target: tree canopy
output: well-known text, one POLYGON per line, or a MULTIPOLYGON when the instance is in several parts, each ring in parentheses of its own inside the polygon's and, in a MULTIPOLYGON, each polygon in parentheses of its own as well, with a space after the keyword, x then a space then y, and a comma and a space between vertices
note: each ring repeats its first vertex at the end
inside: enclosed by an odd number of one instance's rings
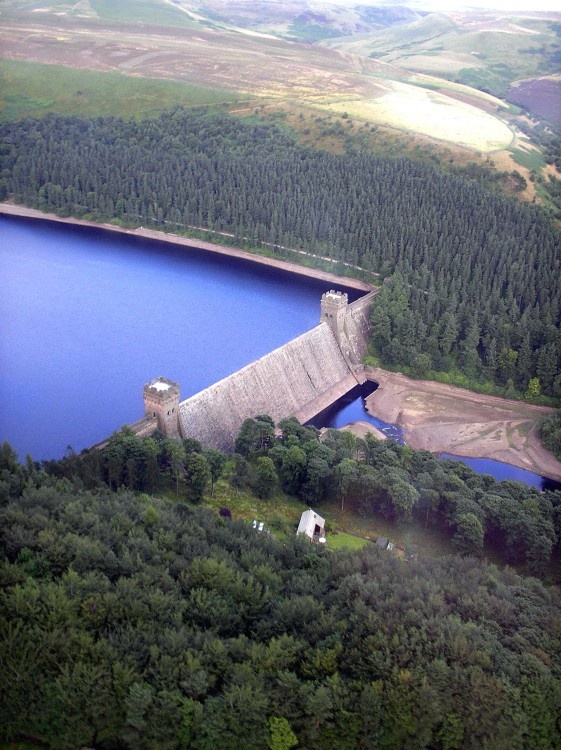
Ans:
MULTIPOLYGON (((20 466, 7 445, 0 452, 1 489, 0 522, 0 713, 0 739, 31 737, 51 748, 72 748, 238 748, 344 748, 551 748, 560 744, 561 664, 558 593, 536 581, 468 557, 401 561, 372 545, 358 553, 334 553, 292 536, 282 541, 255 531, 249 523, 216 515, 195 505, 109 488, 86 489, 79 476, 59 478, 30 462, 20 466)), ((477 510, 465 510, 457 524, 463 545, 477 544, 477 510)), ((400 474, 391 457, 396 446, 381 449, 376 465, 400 474)), ((500 486, 487 493, 486 505, 497 517, 503 497, 500 486)), ((458 484, 441 478, 458 497, 458 484)))

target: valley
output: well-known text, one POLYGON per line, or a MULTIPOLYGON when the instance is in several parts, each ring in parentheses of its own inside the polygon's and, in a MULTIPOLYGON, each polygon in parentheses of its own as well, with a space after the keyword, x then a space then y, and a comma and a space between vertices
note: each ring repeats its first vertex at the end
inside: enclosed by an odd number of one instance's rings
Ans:
POLYGON ((75 4, 60 2, 50 6, 11 0, 2 7, 0 33, 0 79, 4 93, 0 106, 0 119, 12 116, 40 116, 50 111, 80 115, 96 106, 102 113, 141 117, 161 111, 166 98, 186 106, 209 106, 289 122, 304 141, 320 147, 338 148, 337 144, 323 138, 316 122, 325 117, 341 139, 375 149, 393 141, 403 152, 463 164, 470 161, 508 173, 515 170, 524 180, 521 197, 545 202, 543 188, 536 190, 535 175, 542 175, 544 187, 559 174, 518 155, 539 148, 527 128, 520 129, 520 111, 504 99, 510 87, 521 102, 532 102, 532 78, 549 87, 547 113, 555 119, 559 44, 556 22, 561 14, 523 13, 514 17, 480 12, 442 14, 403 10, 321 6, 303 12, 301 4, 265 3, 258 12, 249 1, 235 6, 218 2, 123 3, 117 15, 101 0, 75 4), (97 88, 126 88, 130 79, 131 96, 111 97, 102 103, 93 92, 97 88), (43 82, 40 93, 33 86, 39 75, 43 82))

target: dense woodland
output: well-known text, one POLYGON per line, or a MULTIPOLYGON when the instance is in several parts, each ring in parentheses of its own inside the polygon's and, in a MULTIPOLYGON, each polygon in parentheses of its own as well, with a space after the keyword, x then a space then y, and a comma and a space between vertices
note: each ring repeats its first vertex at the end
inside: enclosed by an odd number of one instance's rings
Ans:
MULTIPOLYGON (((176 460, 166 441, 156 438, 133 467, 134 438, 126 433, 115 436, 106 456, 98 454, 98 470, 112 472, 108 482, 157 483, 166 477, 179 493, 177 502, 124 488, 114 491, 96 477, 91 457, 67 456, 66 461, 21 465, 7 443, 0 447, 0 739, 28 738, 52 748, 239 750, 402 748, 517 750, 555 748, 561 741, 561 641, 558 592, 531 578, 467 557, 401 560, 372 545, 357 553, 332 552, 295 537, 293 528, 281 538, 255 531, 251 524, 196 506, 197 482, 176 468, 197 454, 207 462, 207 482, 212 458, 193 442, 177 443, 176 460), (151 454, 158 464, 146 471, 151 454)), ((397 483, 415 475, 420 496, 431 486, 431 516, 455 512, 452 508, 465 501, 465 515, 487 513, 493 527, 507 504, 520 521, 505 522, 504 540, 530 523, 552 499, 533 491, 505 501, 512 484, 473 477, 468 470, 398 446, 373 442, 365 444, 364 470, 377 479, 394 471, 397 483)), ((338 451, 340 476, 354 446, 335 432, 323 447, 313 432, 290 421, 284 424, 282 440, 271 446, 267 418, 248 421, 238 439, 239 456, 229 476, 232 486, 251 481, 263 491, 266 461, 278 466, 279 480, 301 495, 316 465, 338 451), (304 472, 285 471, 309 453, 304 472)))
MULTIPOLYGON (((459 461, 438 459, 427 451, 415 451, 392 440, 380 441, 369 435, 364 441, 350 433, 331 430, 321 439, 317 428, 302 426, 292 418, 281 422, 282 440, 275 439, 275 426, 267 415, 245 420, 236 443, 236 453, 229 459, 231 487, 251 491, 261 499, 272 498, 279 489, 315 508, 329 501, 366 517, 377 514, 395 524, 405 525, 416 522, 447 536, 460 553, 478 555, 489 553, 532 574, 551 580, 559 577, 558 564, 561 551, 561 490, 543 492, 516 481, 495 481, 493 477, 477 473, 459 461)), ((43 462, 42 469, 58 479, 79 480, 87 490, 105 486, 154 493, 159 489, 161 476, 169 476, 177 496, 199 505, 223 473, 227 455, 219 451, 204 448, 192 437, 179 441, 158 436, 141 440, 126 429, 114 435, 106 450, 71 454, 62 461, 43 462)))
POLYGON ((538 427, 541 439, 545 447, 549 450, 561 461, 561 409, 545 418, 541 422, 538 427))
POLYGON ((299 146, 289 133, 271 125, 245 123, 232 117, 196 115, 178 109, 158 119, 126 122, 115 118, 82 119, 53 116, 1 126, 2 195, 32 207, 61 214, 181 231, 193 226, 234 234, 233 242, 251 246, 272 242, 279 254, 299 247, 394 278, 395 283, 376 301, 381 320, 374 334, 374 348, 384 365, 408 367, 413 374, 461 371, 470 382, 494 382, 508 395, 561 397, 561 246, 558 229, 542 211, 486 189, 468 179, 407 158, 382 158, 355 148, 340 156, 299 146))

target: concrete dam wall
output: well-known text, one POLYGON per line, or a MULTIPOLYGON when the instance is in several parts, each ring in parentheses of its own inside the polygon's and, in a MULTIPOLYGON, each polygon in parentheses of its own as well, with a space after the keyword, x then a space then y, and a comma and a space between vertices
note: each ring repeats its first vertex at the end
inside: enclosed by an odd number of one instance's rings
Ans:
POLYGON ((204 445, 231 451, 244 419, 260 414, 268 414, 276 423, 288 416, 311 412, 311 416, 324 408, 324 397, 327 392, 338 392, 337 398, 357 383, 338 345, 331 329, 325 322, 315 328, 183 402, 179 406, 180 430, 182 434, 195 437, 204 445), (342 382, 346 390, 341 393, 338 387, 342 382))
POLYGON ((331 291, 322 295, 320 324, 311 330, 186 400, 179 402, 179 386, 172 381, 159 378, 144 387, 145 416, 157 419, 159 428, 167 435, 197 438, 204 446, 231 451, 243 421, 259 414, 267 414, 276 422, 293 415, 303 424, 366 379, 361 361, 367 351, 370 305, 376 292, 372 292, 349 306, 347 294, 331 291))

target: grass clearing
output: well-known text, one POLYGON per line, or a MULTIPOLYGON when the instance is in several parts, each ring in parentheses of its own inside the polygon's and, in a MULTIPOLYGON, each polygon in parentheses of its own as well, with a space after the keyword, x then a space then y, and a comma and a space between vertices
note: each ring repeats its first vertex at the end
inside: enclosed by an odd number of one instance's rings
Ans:
MULTIPOLYGON (((204 506, 212 510, 217 514, 222 507, 229 508, 233 519, 251 523, 255 520, 264 523, 266 529, 279 539, 295 536, 301 515, 308 507, 305 503, 277 489, 273 496, 267 499, 260 499, 248 491, 235 489, 228 481, 233 467, 233 461, 227 461, 222 477, 216 482, 213 496, 208 491, 204 499, 204 506)), ((369 544, 373 533, 372 529, 379 520, 364 519, 350 512, 341 513, 336 504, 322 504, 315 509, 326 519, 327 531, 327 548, 333 550, 358 550, 369 544)), ((180 483, 179 494, 176 495, 174 482, 170 480, 168 484, 160 488, 157 493, 158 497, 172 503, 185 501, 185 489, 180 483)), ((373 537, 374 541, 379 534, 395 540, 397 531, 386 520, 381 531, 373 537)))
POLYGON ((209 106, 213 107, 228 106, 240 100, 242 96, 215 89, 199 87, 174 81, 132 77, 116 72, 103 72, 71 68, 63 66, 26 62, 0 60, 0 121, 11 121, 27 117, 41 117, 49 113, 88 117, 114 115, 126 118, 154 116, 179 105, 190 107, 209 106))
POLYGON ((328 535, 328 549, 333 550, 338 550, 342 549, 351 550, 357 550, 361 549, 370 543, 367 539, 344 532, 334 532, 328 535))
POLYGON ((339 113, 348 113, 349 117, 389 125, 402 130, 409 130, 485 153, 506 148, 512 143, 513 135, 509 127, 496 117, 475 107, 437 92, 398 82, 393 82, 387 93, 374 99, 336 100, 322 106, 326 109, 339 113))
MULTIPOLYGON (((246 521, 250 523, 254 520, 265 523, 265 529, 270 531, 278 538, 290 537, 295 535, 301 515, 308 507, 302 502, 279 491, 272 497, 266 500, 260 499, 248 492, 236 490, 224 478, 216 483, 214 496, 205 497, 205 505, 218 512, 221 507, 229 508, 234 519, 246 521)), ((358 550, 369 544, 369 540, 359 531, 349 533, 339 529, 329 507, 322 505, 316 511, 324 516, 329 529, 327 533, 327 548, 331 550, 358 550)))
MULTIPOLYGON (((374 543, 379 536, 385 537, 396 545, 405 548, 405 553, 397 553, 405 557, 418 554, 433 558, 459 554, 450 539, 441 531, 430 526, 430 518, 426 529, 424 522, 415 520, 408 524, 398 525, 379 514, 361 515, 350 504, 342 511, 338 502, 331 501, 322 503, 313 509, 326 519, 327 549, 334 551, 344 550, 355 551, 374 543)), ((260 499, 249 491, 235 489, 228 480, 233 469, 233 463, 230 459, 226 464, 222 477, 216 482, 213 496, 207 491, 202 505, 218 515, 220 508, 225 507, 230 510, 233 519, 251 524, 254 520, 264 523, 264 528, 280 540, 294 538, 302 514, 309 506, 294 497, 287 495, 279 489, 269 499, 260 499)), ((171 503, 190 502, 185 493, 185 486, 180 482, 178 495, 175 490, 175 481, 169 476, 154 494, 159 500, 171 503)), ((488 561, 501 565, 503 561, 497 550, 485 548, 485 556, 488 561)), ((152 503, 150 496, 145 495, 146 504, 152 503)))
MULTIPOLYGON (((396 545, 404 546, 407 554, 415 553, 420 551, 429 556, 436 557, 456 553, 450 541, 444 534, 430 527, 424 529, 422 525, 416 521, 405 525, 398 525, 389 521, 379 514, 372 514, 367 517, 361 515, 349 508, 342 511, 338 505, 334 503, 323 504, 321 512, 325 511, 324 516, 330 518, 334 527, 351 534, 357 534, 369 540, 374 541, 380 536, 386 537, 396 545)), ((327 533, 328 544, 332 543, 330 533, 327 533)))
POLYGON ((540 172, 544 168, 546 163, 542 153, 534 148, 517 147, 515 148, 508 149, 516 163, 517 164, 531 171, 540 172))
MULTIPOLYGON (((380 515, 362 516, 350 508, 341 511, 337 502, 323 503, 314 509, 326 519, 327 531, 327 547, 332 550, 347 549, 354 550, 359 549, 376 540, 380 536, 385 536, 397 545, 405 546, 407 553, 422 551, 431 557, 454 553, 450 540, 436 530, 429 528, 425 530, 416 522, 403 526, 398 526, 380 515)), ((228 507, 234 519, 246 521, 250 523, 255 520, 264 522, 266 528, 279 538, 289 537, 295 534, 302 512, 307 509, 307 505, 279 490, 271 498, 264 500, 257 498, 249 492, 233 488, 227 480, 229 470, 227 465, 224 478, 216 483, 214 496, 206 495, 204 504, 216 512, 222 507, 228 507)))

